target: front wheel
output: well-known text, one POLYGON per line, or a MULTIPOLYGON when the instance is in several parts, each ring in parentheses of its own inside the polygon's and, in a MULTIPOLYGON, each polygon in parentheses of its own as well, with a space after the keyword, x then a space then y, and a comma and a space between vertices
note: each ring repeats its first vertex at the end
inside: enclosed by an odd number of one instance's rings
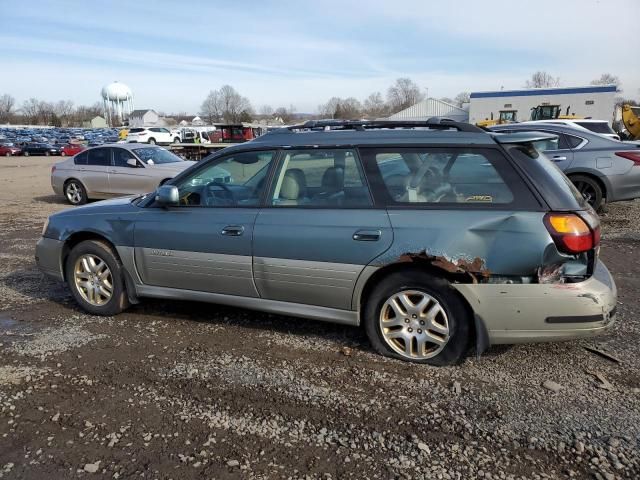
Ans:
POLYGON ((109 316, 118 314, 130 305, 126 294, 121 263, 113 251, 106 243, 95 240, 87 240, 76 245, 71 251, 67 259, 65 273, 73 296, 80 306, 90 314, 109 316))
POLYGON ((65 155, 67 154, 63 151, 61 151, 60 155, 63 157, 67 156, 65 155))
POLYGON ((439 366, 455 364, 462 361, 470 345, 470 321, 468 312, 459 295, 446 280, 418 271, 406 271, 391 274, 376 286, 367 300, 364 311, 364 322, 367 335, 376 351, 383 355, 417 363, 424 363, 439 366))

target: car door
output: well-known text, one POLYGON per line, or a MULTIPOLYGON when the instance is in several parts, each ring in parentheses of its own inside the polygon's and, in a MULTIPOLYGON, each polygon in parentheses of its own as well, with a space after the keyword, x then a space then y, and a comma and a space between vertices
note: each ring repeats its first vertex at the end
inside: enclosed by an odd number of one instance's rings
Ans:
POLYGON ((279 162, 278 172, 269 193, 267 204, 259 213, 254 228, 253 263, 255 282, 261 298, 350 310, 354 288, 358 277, 366 265, 390 247, 392 240, 391 226, 386 210, 374 208, 358 157, 354 149, 302 149, 284 151, 279 162))
MULTIPOLYGON (((564 134, 560 132, 555 132, 550 130, 538 129, 527 131, 538 131, 558 136, 557 140, 542 140, 534 143, 535 147, 540 151, 541 151, 563 171, 569 168, 574 158, 574 154, 570 147, 564 134)), ((516 130, 520 132, 524 130, 516 130)))
POLYGON ((135 223, 135 257, 138 270, 144 284, 164 287, 251 297, 258 297, 252 274, 252 246, 253 228, 269 173, 275 157, 275 151, 256 151, 231 154, 206 162, 176 183, 179 191, 179 205, 170 207, 151 207, 143 209, 135 223))
POLYGON ((109 171, 109 189, 112 194, 117 195, 129 195, 143 193, 150 191, 157 187, 158 181, 147 167, 130 151, 126 149, 117 147, 112 147, 112 165, 109 171), (133 160, 136 166, 132 166, 127 163, 129 160, 133 160))
POLYGON ((87 150, 86 164, 82 168, 82 176, 81 180, 90 195, 94 193, 101 195, 109 195, 109 170, 111 166, 111 149, 106 147, 99 147, 87 150))

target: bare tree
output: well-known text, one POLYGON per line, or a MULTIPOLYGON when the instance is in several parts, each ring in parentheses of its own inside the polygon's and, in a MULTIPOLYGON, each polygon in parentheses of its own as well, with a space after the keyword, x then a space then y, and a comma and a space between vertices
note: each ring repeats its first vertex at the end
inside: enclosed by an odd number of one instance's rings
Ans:
POLYGON ((269 105, 265 105, 267 104, 261 106, 259 111, 262 116, 266 118, 272 117, 274 112, 273 108, 269 105))
POLYGON ((342 99, 338 97, 331 97, 326 103, 319 106, 318 110, 320 114, 323 118, 338 118, 334 116, 338 110, 339 112, 339 106, 342 101, 342 99))
POLYGON ((419 102, 425 98, 418 85, 408 78, 398 78, 393 86, 389 87, 387 94, 387 101, 390 106, 392 111, 395 112, 405 109, 419 102))
POLYGON ((0 98, 0 123, 8 123, 11 119, 13 114, 13 110, 15 105, 15 98, 8 94, 3 94, 0 98))
POLYGON ((293 119, 293 117, 295 108, 292 104, 289 108, 284 107, 280 107, 276 109, 273 115, 277 118, 281 119, 282 122, 286 124, 290 123, 293 119))
POLYGON ((74 105, 72 101, 68 100, 67 101, 61 100, 56 103, 54 107, 54 111, 57 116, 60 120, 62 125, 68 126, 71 120, 72 115, 74 111, 74 105))
POLYGON ((208 124, 212 124, 218 121, 222 118, 222 109, 221 96, 219 90, 211 90, 208 95, 201 105, 200 114, 205 119, 208 124))
POLYGON ((388 109, 386 104, 380 92, 374 92, 367 97, 364 101, 363 110, 364 115, 370 118, 377 118, 386 115, 388 109))
POLYGON ((470 101, 470 94, 467 92, 461 92, 455 96, 453 100, 453 104, 462 107, 463 104, 471 102, 470 101))
POLYGON ((21 107, 21 110, 24 116, 27 123, 37 123, 38 119, 40 101, 34 97, 24 101, 21 107))
POLYGON ((560 81, 559 77, 554 77, 547 72, 543 71, 538 71, 531 75, 531 79, 527 80, 525 84, 525 88, 544 88, 557 87, 560 85, 560 81))
POLYGON ((222 109, 222 116, 226 122, 236 123, 241 121, 253 112, 252 107, 248 99, 242 96, 230 85, 224 85, 219 92, 222 109))
POLYGON ((615 85, 618 93, 622 92, 620 78, 608 73, 604 73, 597 79, 591 81, 591 85, 615 85))

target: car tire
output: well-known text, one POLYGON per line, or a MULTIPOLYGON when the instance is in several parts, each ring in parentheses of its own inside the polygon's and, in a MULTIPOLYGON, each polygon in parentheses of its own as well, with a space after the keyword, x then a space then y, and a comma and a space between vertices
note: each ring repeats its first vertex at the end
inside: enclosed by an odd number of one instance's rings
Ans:
POLYGON ((45 156, 48 157, 52 154, 48 151, 46 153, 45 151, 45 156))
POLYGON ((28 151, 24 151, 23 154, 26 158, 27 157, 30 155, 28 151))
POLYGON ((73 205, 82 205, 87 203, 88 199, 85 187, 83 185, 80 181, 73 179, 67 181, 64 185, 64 195, 68 202, 73 205))
POLYGON ((104 242, 97 240, 88 240, 80 243, 73 248, 67 258, 65 265, 66 278, 73 296, 82 309, 93 315, 108 316, 116 315, 130 306, 125 287, 123 268, 119 259, 111 247, 104 242))
POLYGON ((150 145, 154 145, 156 144, 156 140, 153 138, 149 138, 148 142, 150 145))
POLYGON ((446 280, 417 270, 392 273, 376 285, 366 301, 363 320, 366 333, 374 349, 382 355, 411 362, 442 366, 460 363, 469 349, 471 337, 471 323, 469 312, 461 297, 446 280), (394 299, 398 302, 393 308, 394 299), (389 318, 391 312, 393 317, 389 318))
POLYGON ((590 205, 597 211, 603 206, 604 194, 602 188, 597 180, 589 176, 583 175, 573 175, 569 178, 578 190, 585 198, 590 205))
POLYGON ((173 142, 174 144, 178 144, 180 143, 180 139, 177 137, 175 138, 174 138, 173 142))
POLYGON ((67 156, 65 155, 67 154, 63 151, 61 151, 60 155, 63 157, 67 156))

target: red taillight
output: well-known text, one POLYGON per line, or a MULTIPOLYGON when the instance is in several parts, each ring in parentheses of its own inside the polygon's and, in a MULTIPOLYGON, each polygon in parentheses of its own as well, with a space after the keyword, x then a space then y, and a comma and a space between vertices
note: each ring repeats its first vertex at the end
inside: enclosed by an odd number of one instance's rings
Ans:
POLYGON ((634 151, 624 151, 620 152, 615 152, 615 155, 632 161, 636 166, 640 166, 640 152, 634 151))
POLYGON ((558 213, 550 213, 545 216, 544 221, 546 227, 553 238, 559 250, 565 253, 574 254, 583 253, 595 248, 599 244, 600 238, 600 228, 597 224, 592 228, 583 218, 576 214, 558 213))

